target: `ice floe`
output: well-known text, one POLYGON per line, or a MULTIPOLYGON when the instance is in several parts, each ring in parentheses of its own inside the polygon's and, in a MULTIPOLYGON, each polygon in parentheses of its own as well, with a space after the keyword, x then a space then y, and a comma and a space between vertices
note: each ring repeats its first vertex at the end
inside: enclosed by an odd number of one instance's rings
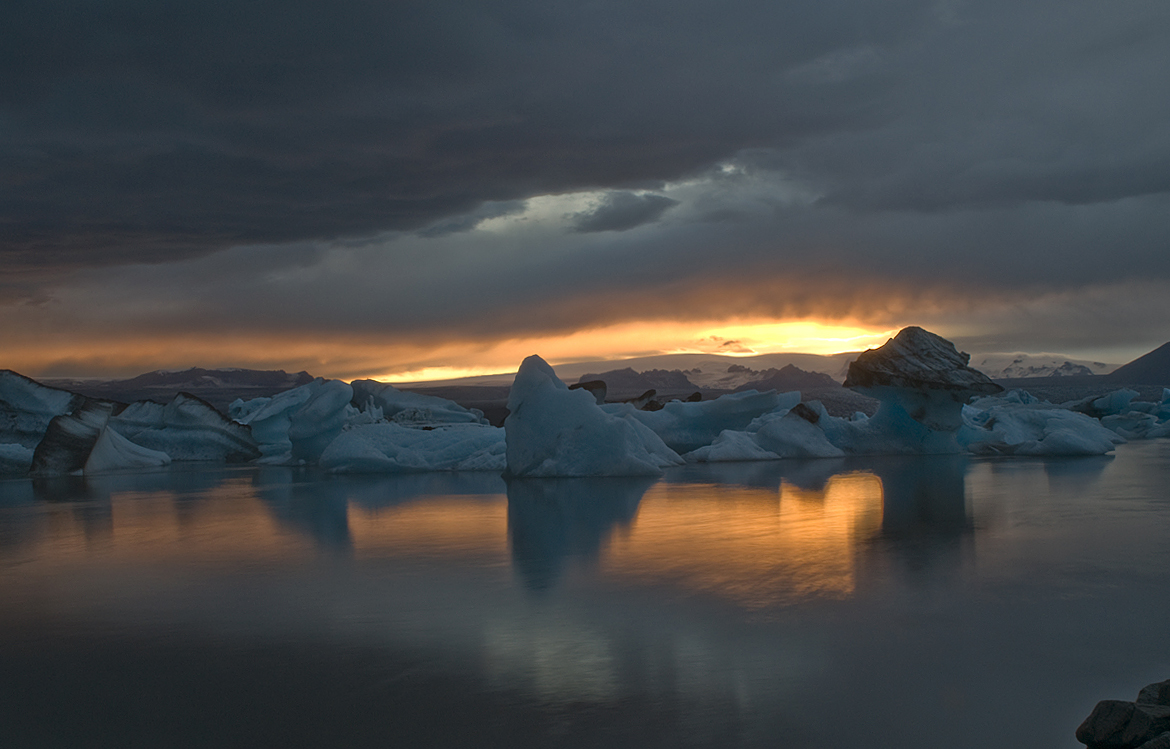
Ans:
POLYGON ((558 476, 605 476, 661 475, 662 467, 683 463, 682 459, 649 428, 628 413, 617 415, 608 413, 597 404, 593 395, 585 389, 570 390, 556 375, 550 366, 538 356, 529 356, 521 365, 513 383, 508 402, 509 415, 505 421, 507 472, 513 476, 553 477, 558 476))

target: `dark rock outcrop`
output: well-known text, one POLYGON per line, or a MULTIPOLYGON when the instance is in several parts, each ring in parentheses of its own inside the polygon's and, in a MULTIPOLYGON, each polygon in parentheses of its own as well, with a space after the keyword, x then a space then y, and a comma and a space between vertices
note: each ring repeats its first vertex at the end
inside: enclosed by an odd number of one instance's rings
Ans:
POLYGON ((1145 686, 1140 692, 1137 701, 1107 700, 1100 701, 1076 731, 1076 739, 1091 749, 1170 749, 1170 680, 1145 686))

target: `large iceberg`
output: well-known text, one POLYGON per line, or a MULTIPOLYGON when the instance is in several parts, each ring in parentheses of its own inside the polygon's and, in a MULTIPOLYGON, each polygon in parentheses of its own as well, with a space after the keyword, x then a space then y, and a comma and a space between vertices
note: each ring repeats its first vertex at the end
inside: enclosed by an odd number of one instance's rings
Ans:
POLYGON ((629 414, 615 415, 602 410, 591 393, 583 389, 571 390, 558 378, 550 366, 538 356, 529 356, 520 366, 510 392, 508 403, 509 415, 505 421, 507 473, 513 476, 553 477, 661 475, 663 467, 683 463, 682 459, 650 429, 629 414))
POLYGON ((455 423, 488 424, 482 412, 477 409, 469 409, 443 398, 399 390, 389 384, 371 380, 356 380, 351 383, 353 391, 352 401, 355 406, 367 410, 380 409, 384 418, 398 423, 422 425, 447 424, 455 423))
POLYGON ((968 366, 970 355, 958 351, 950 341, 915 326, 903 329, 883 346, 863 352, 850 364, 844 386, 879 400, 884 408, 899 407, 914 420, 934 431, 951 433, 962 426, 962 406, 973 398, 1002 392, 1003 388, 993 382, 984 374, 968 366))
POLYGON ((375 423, 348 426, 324 451, 320 459, 321 466, 335 473, 454 471, 482 470, 503 471, 506 467, 504 430, 486 425, 474 424, 455 424, 430 428, 414 428, 395 423, 375 423))
POLYGON ((0 444, 17 444, 27 448, 35 448, 43 438, 53 417, 70 413, 91 399, 67 391, 48 387, 10 370, 0 370, 0 444))
POLYGON ((143 447, 166 453, 174 460, 195 461, 246 462, 262 456, 249 428, 227 418, 204 400, 181 392, 167 404, 162 405, 149 401, 139 401, 131 404, 111 418, 109 422, 122 436, 143 447))
POLYGON ((232 418, 249 427, 262 455, 257 462, 280 465, 317 462, 326 448, 341 432, 353 410, 350 404, 354 389, 346 382, 317 378, 312 382, 280 393, 270 398, 259 398, 248 401, 237 400, 229 406, 232 418))
POLYGON ((724 430, 744 430, 755 418, 778 409, 786 411, 800 401, 800 392, 779 395, 774 391, 760 392, 748 390, 742 392, 724 395, 711 401, 687 402, 676 400, 668 402, 658 411, 642 411, 627 403, 606 404, 602 407, 607 413, 629 419, 635 419, 649 428, 671 449, 680 453, 689 452, 713 443, 724 430))
POLYGON ((164 466, 172 462, 167 454, 136 445, 108 426, 114 407, 114 403, 90 400, 70 414, 56 416, 50 421, 44 437, 34 452, 31 469, 33 476, 48 476, 100 472, 123 469, 164 466))

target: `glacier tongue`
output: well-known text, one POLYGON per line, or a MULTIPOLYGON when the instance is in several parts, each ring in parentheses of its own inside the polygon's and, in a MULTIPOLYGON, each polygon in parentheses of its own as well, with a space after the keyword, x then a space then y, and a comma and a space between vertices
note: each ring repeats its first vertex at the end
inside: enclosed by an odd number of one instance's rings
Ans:
POLYGON ((610 476, 661 475, 663 466, 682 464, 682 459, 649 428, 631 416, 609 414, 598 406, 592 394, 583 389, 571 390, 558 378, 550 366, 538 356, 529 356, 521 365, 513 383, 508 402, 509 415, 505 422, 507 473, 512 476, 554 477, 559 476, 610 476))

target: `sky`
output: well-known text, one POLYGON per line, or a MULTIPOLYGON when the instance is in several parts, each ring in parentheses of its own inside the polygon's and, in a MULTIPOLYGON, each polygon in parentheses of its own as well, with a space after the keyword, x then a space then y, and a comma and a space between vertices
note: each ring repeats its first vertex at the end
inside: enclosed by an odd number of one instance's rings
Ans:
POLYGON ((0 366, 35 376, 124 376, 159 368, 234 366, 299 370, 335 377, 465 374, 513 369, 529 353, 569 361, 681 351, 827 353, 875 346, 904 325, 922 325, 971 352, 1046 351, 1121 364, 1170 340, 1170 7, 1164 0, 823 1, 818 3, 501 0, 467 2, 357 1, 8 0, 0 43, 0 366))

